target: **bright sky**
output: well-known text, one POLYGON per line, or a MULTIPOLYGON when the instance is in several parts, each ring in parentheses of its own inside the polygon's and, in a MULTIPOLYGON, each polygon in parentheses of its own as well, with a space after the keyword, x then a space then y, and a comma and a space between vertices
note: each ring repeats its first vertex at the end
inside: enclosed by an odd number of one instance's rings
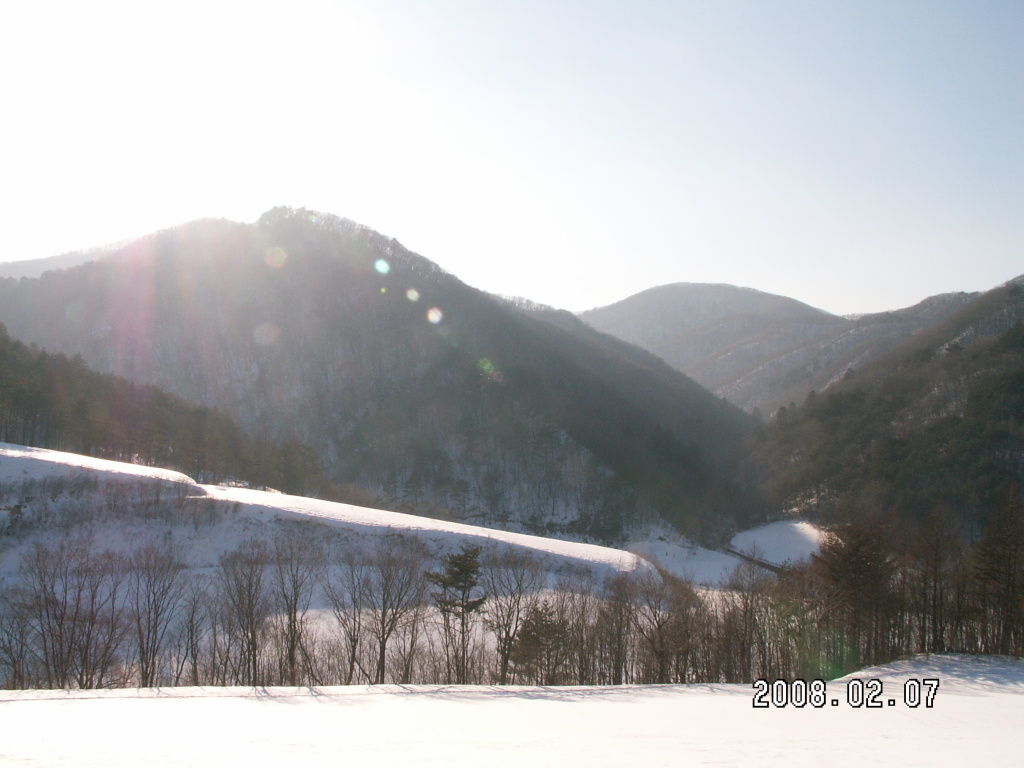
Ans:
POLYGON ((1016 0, 675 0, 355 0, 56 2, 37 1, 0 4, 0 260, 36 258, 136 236, 202 216, 252 221, 273 205, 303 206, 351 218, 397 239, 476 287, 576 310, 607 304, 654 285, 680 281, 733 283, 787 295, 838 313, 894 309, 943 291, 987 289, 1024 272, 1024 4, 1016 0))

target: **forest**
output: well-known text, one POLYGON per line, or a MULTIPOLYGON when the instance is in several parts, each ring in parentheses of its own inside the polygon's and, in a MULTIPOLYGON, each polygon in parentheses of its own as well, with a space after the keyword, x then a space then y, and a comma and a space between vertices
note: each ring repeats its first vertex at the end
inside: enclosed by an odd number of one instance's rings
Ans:
POLYGON ((177 470, 207 484, 228 480, 264 487, 269 486, 287 492, 331 495, 339 490, 328 487, 313 451, 297 441, 272 440, 243 431, 232 419, 216 409, 192 405, 153 386, 135 384, 123 378, 90 370, 81 358, 49 353, 12 339, 0 323, 0 441, 177 470))
POLYGON ((595 583, 588 572, 561 571, 553 576, 530 554, 472 547, 437 555, 415 538, 395 534, 351 541, 308 526, 280 527, 272 538, 246 540, 205 571, 189 569, 167 537, 156 537, 128 551, 103 551, 86 534, 38 541, 23 556, 16 577, 0 587, 0 685, 9 688, 75 688, 190 685, 323 685, 393 683, 461 683, 571 685, 650 683, 749 682, 758 679, 829 678, 914 653, 1024 654, 1024 507, 1015 491, 993 512, 991 524, 974 544, 967 543, 952 517, 938 509, 915 527, 877 520, 836 527, 810 562, 772 574, 749 562, 740 566, 723 589, 700 588, 650 568, 595 583))

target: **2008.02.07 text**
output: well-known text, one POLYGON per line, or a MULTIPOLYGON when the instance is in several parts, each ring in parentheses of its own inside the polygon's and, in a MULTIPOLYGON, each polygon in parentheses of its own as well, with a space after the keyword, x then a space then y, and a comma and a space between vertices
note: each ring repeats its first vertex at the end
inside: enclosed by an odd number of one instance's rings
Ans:
POLYGON ((940 683, 939 679, 925 679, 909 678, 903 684, 901 698, 886 697, 883 680, 875 678, 853 678, 842 683, 833 683, 833 695, 829 694, 828 685, 822 678, 809 681, 798 679, 790 681, 779 679, 770 683, 762 678, 753 683, 754 692, 753 708, 783 708, 789 706, 800 708, 807 706, 818 708, 829 706, 837 707, 843 704, 853 708, 877 709, 887 707, 895 707, 898 703, 911 708, 916 708, 922 705, 926 708, 933 708, 940 683), (844 695, 835 695, 835 686, 842 686, 844 695))

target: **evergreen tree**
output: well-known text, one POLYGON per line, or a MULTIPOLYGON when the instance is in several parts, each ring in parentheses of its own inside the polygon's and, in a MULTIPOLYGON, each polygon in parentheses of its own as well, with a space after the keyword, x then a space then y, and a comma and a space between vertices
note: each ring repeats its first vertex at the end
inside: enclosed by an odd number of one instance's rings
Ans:
POLYGON ((441 571, 426 573, 427 581, 438 589, 432 595, 442 617, 444 640, 449 675, 456 683, 463 684, 468 682, 469 656, 473 615, 482 608, 487 598, 478 589, 480 578, 480 547, 463 546, 459 552, 447 555, 443 558, 441 571))

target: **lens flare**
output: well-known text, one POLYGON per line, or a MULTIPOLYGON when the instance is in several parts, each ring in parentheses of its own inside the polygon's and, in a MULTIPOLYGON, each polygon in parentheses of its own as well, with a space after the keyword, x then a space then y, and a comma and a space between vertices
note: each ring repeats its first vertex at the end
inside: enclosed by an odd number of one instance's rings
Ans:
POLYGON ((383 275, 388 275, 391 269, 390 265, 385 259, 379 259, 374 263, 374 267, 377 272, 383 275))
POLYGON ((481 358, 478 362, 478 366, 483 373, 490 375, 495 371, 495 367, 489 359, 485 358, 481 358))
POLYGON ((279 326, 272 322, 266 322, 257 327, 253 332, 254 341, 261 346, 269 346, 277 342, 280 337, 281 333, 279 326))
POLYGON ((265 258, 265 263, 270 267, 274 269, 279 269, 283 267, 288 258, 287 252, 282 247, 272 247, 266 251, 265 258))
POLYGON ((427 320, 432 324, 437 325, 441 323, 443 319, 443 313, 438 307, 431 307, 426 314, 427 320))
POLYGON ((419 293, 415 288, 411 288, 407 290, 406 295, 407 299, 411 302, 417 302, 420 297, 419 293))

